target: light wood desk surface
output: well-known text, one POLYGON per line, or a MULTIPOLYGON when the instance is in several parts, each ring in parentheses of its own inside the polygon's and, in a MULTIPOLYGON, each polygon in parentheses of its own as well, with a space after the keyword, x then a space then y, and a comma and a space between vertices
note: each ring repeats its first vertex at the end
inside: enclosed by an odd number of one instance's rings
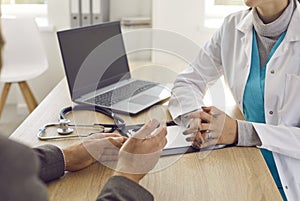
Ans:
MULTIPOLYGON (((158 165, 165 164, 172 160, 172 164, 159 171, 149 174, 141 181, 141 185, 150 191, 154 196, 156 201, 164 201, 168 200, 177 201, 181 201, 185 200, 189 201, 198 200, 222 201, 231 200, 242 201, 247 200, 251 201, 256 200, 282 200, 259 150, 256 148, 246 148, 234 147, 203 153, 195 153, 178 156, 166 157, 161 158, 158 165)), ((72 201, 83 201, 95 200, 104 185, 114 171, 98 163, 97 163, 83 170, 73 173, 68 173, 60 179, 48 184, 48 189, 50 200, 55 201, 72 201)), ((74 140, 39 141, 36 136, 38 129, 48 122, 57 122, 59 112, 63 107, 71 105, 69 94, 67 88, 66 80, 62 80, 54 90, 49 95, 23 123, 12 135, 11 138, 31 146, 36 146, 48 143, 54 144, 60 147, 64 147, 78 141, 74 140)), ((158 114, 158 117, 165 116, 170 117, 165 107, 155 107, 155 109, 146 111, 135 117, 126 117, 126 121, 134 123, 142 123, 158 114)), ((111 121, 102 115, 82 111, 76 113, 76 121, 82 120, 86 123, 94 123, 94 118, 98 118, 103 122, 111 121)), ((240 115, 236 109, 236 112, 226 111, 230 114, 236 116, 240 115)), ((56 134, 55 130, 50 130, 49 135, 56 134)))

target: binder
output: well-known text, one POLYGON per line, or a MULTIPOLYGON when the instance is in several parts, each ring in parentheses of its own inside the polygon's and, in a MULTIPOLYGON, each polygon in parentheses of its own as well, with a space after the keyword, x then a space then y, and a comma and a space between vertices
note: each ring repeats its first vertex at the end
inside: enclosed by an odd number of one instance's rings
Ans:
POLYGON ((80 22, 81 18, 80 20, 80 14, 79 9, 80 5, 78 4, 80 4, 79 0, 70 0, 70 12, 71 10, 70 23, 72 28, 80 27, 81 23, 80 22))
POLYGON ((72 28, 87 26, 104 22, 109 21, 109 10, 110 0, 70 0, 70 23, 72 28))
POLYGON ((98 24, 102 22, 103 22, 101 14, 102 14, 101 11, 101 0, 92 0, 92 5, 91 3, 92 9, 92 24, 98 24))
POLYGON ((100 11, 102 22, 110 21, 109 20, 109 14, 110 4, 110 0, 100 0, 100 2, 101 6, 100 11))
POLYGON ((213 150, 217 149, 221 149, 233 146, 234 145, 214 145, 207 147, 199 149, 196 149, 191 146, 192 142, 187 142, 186 139, 187 136, 182 135, 183 132, 186 128, 179 126, 173 125, 171 126, 167 126, 168 133, 167 138, 167 144, 163 150, 161 156, 177 155, 190 153, 197 152, 201 152, 213 150))
MULTIPOLYGON (((181 134, 186 128, 181 127, 176 125, 172 120, 171 122, 167 122, 167 129, 168 135, 166 136, 168 141, 167 144, 163 150, 161 154, 161 156, 179 155, 191 153, 196 152, 202 152, 209 151, 217 149, 221 149, 231 147, 236 145, 214 145, 207 147, 199 149, 196 149, 191 146, 192 142, 187 142, 185 138, 188 137, 181 134)), ((144 125, 142 124, 138 125, 135 125, 127 126, 122 130, 122 134, 128 137, 130 137, 136 132, 144 125)))
POLYGON ((222 149, 232 147, 234 147, 234 145, 214 145, 212 146, 199 149, 196 149, 191 146, 182 147, 174 148, 169 148, 163 149, 161 156, 181 155, 184 154, 192 153, 197 152, 202 152, 214 150, 218 149, 222 149))
POLYGON ((91 11, 90 2, 93 0, 81 0, 81 20, 82 24, 80 25, 85 26, 87 26, 92 24, 91 21, 91 11))

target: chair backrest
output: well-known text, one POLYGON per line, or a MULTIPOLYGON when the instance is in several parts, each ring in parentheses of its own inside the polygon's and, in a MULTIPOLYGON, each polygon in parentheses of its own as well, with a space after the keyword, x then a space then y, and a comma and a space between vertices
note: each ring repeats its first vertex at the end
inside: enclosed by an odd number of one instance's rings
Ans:
POLYGON ((22 79, 27 80, 38 76, 44 72, 48 68, 48 64, 46 55, 44 49, 43 44, 40 37, 40 33, 34 19, 32 18, 5 17, 4 17, 4 15, 1 19, 2 23, 2 31, 5 42, 5 45, 3 51, 3 70, 1 74, 1 81, 7 81, 4 79, 16 79, 18 80, 9 80, 12 81, 18 81, 19 78, 12 78, 14 72, 23 77, 22 79), (9 75, 11 78, 7 78, 8 73, 9 75))

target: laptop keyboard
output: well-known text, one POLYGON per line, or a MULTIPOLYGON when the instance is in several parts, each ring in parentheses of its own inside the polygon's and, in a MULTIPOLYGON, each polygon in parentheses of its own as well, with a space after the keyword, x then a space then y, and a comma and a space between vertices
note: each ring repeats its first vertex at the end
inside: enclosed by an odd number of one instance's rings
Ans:
POLYGON ((87 100, 88 104, 89 103, 100 105, 108 106, 108 107, 121 101, 131 97, 157 85, 156 83, 152 83, 145 81, 140 80, 136 80, 136 81, 130 83, 126 85, 107 92, 103 94, 101 94, 93 98, 87 100))

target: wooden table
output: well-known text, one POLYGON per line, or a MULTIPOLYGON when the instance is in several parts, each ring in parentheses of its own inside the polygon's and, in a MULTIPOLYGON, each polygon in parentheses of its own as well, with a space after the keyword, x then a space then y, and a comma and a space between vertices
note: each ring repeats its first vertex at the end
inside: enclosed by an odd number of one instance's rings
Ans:
MULTIPOLYGON (((167 201, 165 200, 179 201, 206 200, 215 201, 238 200, 236 201, 251 200, 281 200, 280 195, 258 148, 248 148, 234 147, 209 152, 185 154, 186 155, 170 156, 161 158, 157 167, 165 167, 159 171, 147 175, 140 183, 152 193, 157 201, 167 201)), ((75 201, 83 201, 95 200, 104 185, 114 171, 100 164, 96 163, 88 168, 74 173, 67 173, 60 179, 48 184, 48 188, 50 200, 55 201, 66 200, 75 201)), ((70 98, 67 88, 66 80, 62 80, 58 85, 48 96, 11 136, 12 140, 13 139, 31 146, 36 146, 48 143, 54 144, 60 147, 64 147, 79 140, 70 140, 42 141, 38 140, 36 136, 38 129, 46 123, 51 122, 57 122, 60 109, 71 104, 70 98)), ((132 123, 142 123, 155 116, 159 118, 170 118, 169 114, 165 106, 157 106, 134 117, 124 117, 128 121, 132 123)), ((82 111, 76 113, 76 121, 83 121, 80 123, 89 123, 97 118, 102 122, 110 122, 111 120, 100 114, 82 111)), ((241 115, 238 110, 226 111, 232 115, 237 116, 241 115)), ((55 134, 55 130, 48 132, 51 135, 55 134)), ((74 116, 69 118, 74 120, 74 116)))

